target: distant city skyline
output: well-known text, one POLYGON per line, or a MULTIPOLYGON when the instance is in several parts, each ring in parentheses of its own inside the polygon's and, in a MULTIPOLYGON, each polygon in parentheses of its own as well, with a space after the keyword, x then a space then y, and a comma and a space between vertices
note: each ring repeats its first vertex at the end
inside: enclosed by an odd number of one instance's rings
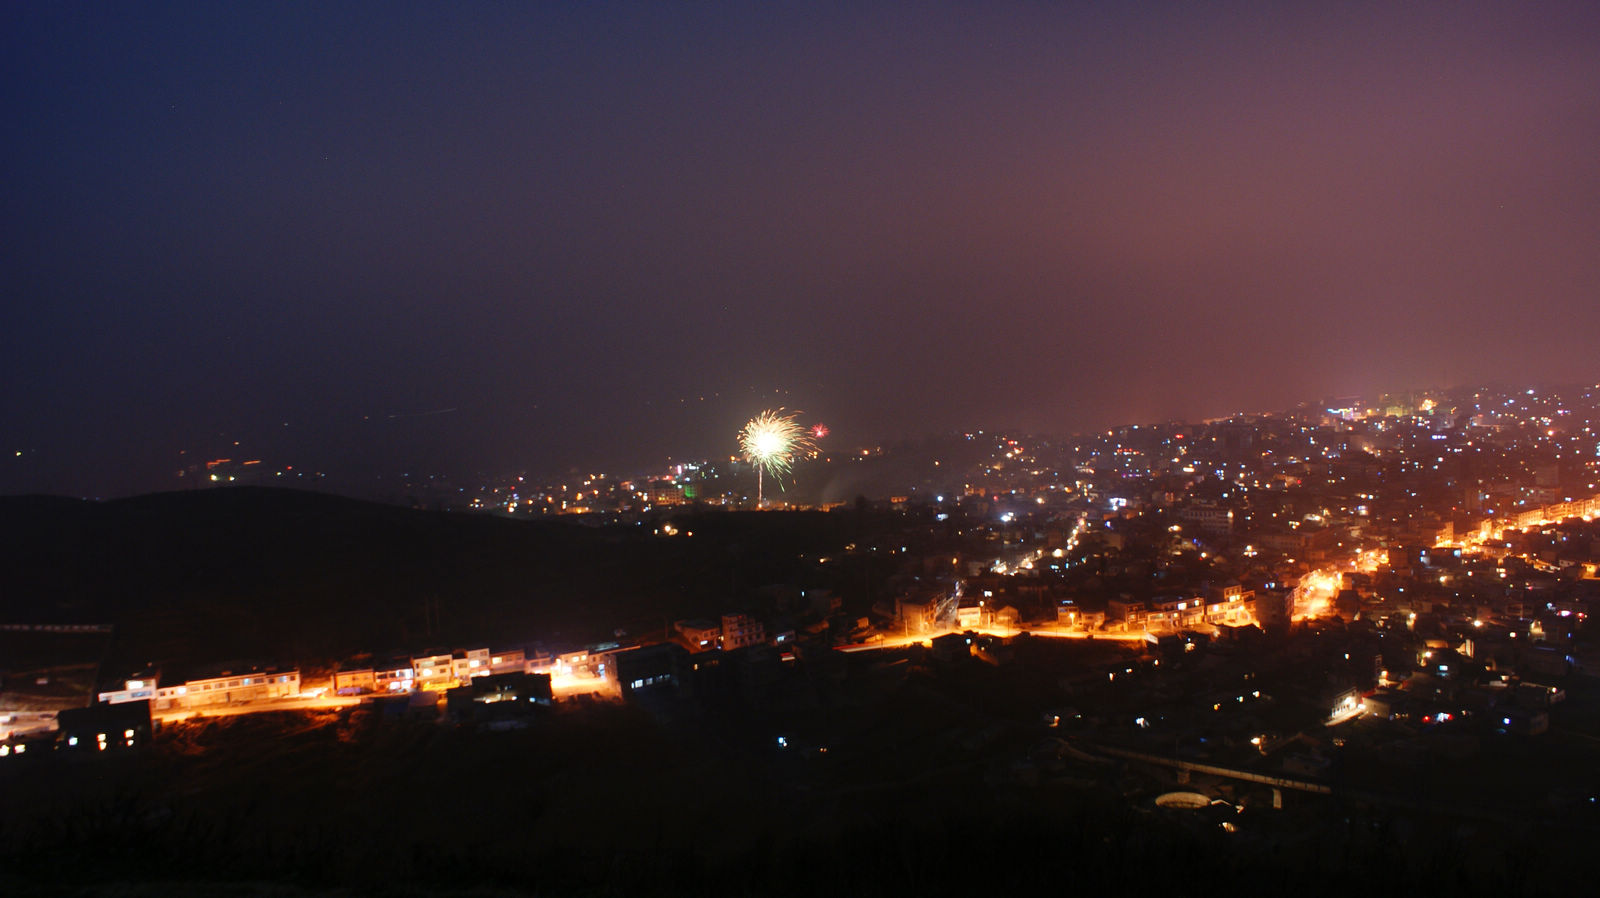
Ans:
POLYGON ((1051 433, 1287 407, 1318 397, 1481 382, 1594 383, 1593 334, 1600 332, 1599 6, 1471 2, 1441 7, 991 5, 765 4, 404 7, 382 4, 19 5, 0 14, 0 156, 8 175, 0 257, 7 300, 0 308, 0 493, 130 494, 167 486, 183 450, 204 454, 237 441, 288 463, 552 471, 724 454, 741 424, 764 407, 806 408, 844 445, 983 426, 1051 433))
MULTIPOLYGON (((223 432, 143 472, 133 465, 113 472, 130 486, 122 491, 17 490, 101 499, 233 483, 314 490, 388 501, 460 493, 455 508, 500 486, 533 494, 544 488, 602 478, 610 482, 644 484, 687 467, 717 479, 743 468, 755 493, 759 492, 743 442, 731 444, 719 434, 703 434, 708 450, 669 456, 605 458, 598 454, 563 467, 529 465, 526 454, 467 466, 440 459, 342 456, 316 444, 296 448, 291 439, 271 439, 267 440, 231 439, 223 432)), ((1600 384, 1538 384, 1514 383, 1389 390, 1373 394, 1312 397, 1281 408, 1243 408, 1208 417, 1109 422, 1069 432, 985 425, 839 441, 825 422, 810 427, 807 458, 847 462, 870 450, 873 457, 930 451, 942 441, 966 442, 980 435, 1048 440, 1060 453, 1069 450, 1068 440, 1089 445, 1115 431, 1158 431, 1166 427, 1201 427, 1238 418, 1275 418, 1293 416, 1363 418, 1407 413, 1413 407, 1432 412, 1435 401, 1474 403, 1477 390, 1502 391, 1519 400, 1526 393, 1533 402, 1564 401, 1581 413, 1565 425, 1575 427, 1592 408, 1600 384)), ((843 480, 829 479, 822 500, 840 500, 839 490, 881 498, 904 488, 904 470, 882 482, 865 472, 852 469, 843 480)), ((818 472, 807 465, 782 477, 784 500, 816 501, 819 482, 802 483, 818 472)), ((385 416, 385 420, 441 415, 451 409, 385 416)), ((75 475, 79 483, 93 478, 94 471, 75 475)), ((386 422, 367 419, 362 423, 381 428, 386 422)))

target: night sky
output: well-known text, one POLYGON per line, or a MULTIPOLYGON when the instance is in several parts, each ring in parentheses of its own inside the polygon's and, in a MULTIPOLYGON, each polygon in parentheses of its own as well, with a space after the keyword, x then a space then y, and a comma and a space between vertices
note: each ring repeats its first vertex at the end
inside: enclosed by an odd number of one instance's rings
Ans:
POLYGON ((111 495, 175 487, 180 450, 343 469, 564 472, 733 453, 739 424, 763 407, 783 405, 829 424, 839 446, 980 426, 1054 431, 1277 408, 1323 396, 1481 381, 1600 381, 1600 4, 1586 3, 1017 4, 8 3, 0 13, 0 377, 0 491, 111 495))

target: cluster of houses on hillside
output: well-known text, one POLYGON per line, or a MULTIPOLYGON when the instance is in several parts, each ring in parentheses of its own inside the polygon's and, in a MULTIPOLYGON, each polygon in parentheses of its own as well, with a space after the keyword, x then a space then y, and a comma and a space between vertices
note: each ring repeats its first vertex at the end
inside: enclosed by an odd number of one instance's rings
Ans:
POLYGON ((906 636, 922 637, 952 630, 1064 630, 1082 633, 1152 634, 1157 635, 1193 630, 1211 633, 1218 627, 1254 626, 1276 616, 1287 623, 1289 590, 1276 591, 1259 600, 1256 592, 1233 580, 1218 585, 1204 584, 1191 591, 1139 598, 1121 594, 1108 600, 1104 608, 1088 609, 1067 598, 1051 604, 1028 603, 1023 610, 988 591, 966 593, 958 586, 933 586, 901 592, 891 604, 883 603, 878 613, 889 618, 888 627, 906 636))
MULTIPOLYGON (((608 642, 559 653, 512 648, 497 651, 482 647, 381 658, 362 656, 308 682, 298 668, 237 664, 200 670, 172 668, 140 670, 95 694, 96 706, 143 705, 152 715, 272 707, 281 700, 336 696, 422 696, 418 701, 435 702, 438 694, 470 685, 495 694, 501 686, 484 687, 480 682, 511 675, 544 677, 546 686, 532 691, 547 697, 551 678, 592 691, 599 689, 626 697, 666 684, 679 691, 692 679, 730 677, 741 682, 771 681, 774 665, 795 662, 798 642, 824 633, 827 623, 796 631, 786 621, 770 631, 767 622, 750 614, 730 613, 715 619, 681 619, 671 626, 667 642, 654 645, 608 642)), ((1256 600, 1253 594, 1233 582, 1198 596, 1115 604, 1109 615, 1064 605, 1054 621, 1026 622, 1067 629, 1172 632, 1191 627, 1247 626, 1255 621, 1256 600)), ((876 630, 863 618, 837 621, 830 642, 859 640, 874 632, 926 636, 961 629, 1019 626, 1018 612, 1007 604, 997 607, 980 595, 963 595, 959 579, 900 594, 876 630)), ((59 728, 55 714, 40 714, 14 735, 43 734, 59 728)), ((838 612, 838 598, 823 594, 819 611, 838 612)), ((107 738, 108 748, 123 744, 107 738)), ((141 733, 147 728, 120 726, 141 733)))
MULTIPOLYGON (((90 706, 7 716, 0 740, 7 743, 6 755, 25 753, 29 740, 56 740, 64 747, 104 750, 135 747, 150 734, 153 715, 281 708, 283 700, 337 697, 368 697, 388 707, 438 717, 438 697, 444 694, 451 719, 489 721, 502 726, 518 702, 547 707, 553 699, 552 679, 579 684, 584 690, 631 694, 634 687, 656 682, 652 673, 628 678, 619 668, 646 669, 663 647, 608 642, 560 653, 511 648, 496 652, 486 647, 427 652, 378 660, 363 656, 307 683, 299 669, 241 664, 189 671, 172 668, 139 670, 112 688, 99 690, 90 706), (400 706, 384 699, 405 699, 400 706)), ((672 641, 661 645, 682 658, 697 654, 708 668, 718 663, 706 657, 789 642, 794 633, 781 632, 770 641, 763 621, 745 614, 727 614, 718 621, 679 620, 672 629, 672 641)))

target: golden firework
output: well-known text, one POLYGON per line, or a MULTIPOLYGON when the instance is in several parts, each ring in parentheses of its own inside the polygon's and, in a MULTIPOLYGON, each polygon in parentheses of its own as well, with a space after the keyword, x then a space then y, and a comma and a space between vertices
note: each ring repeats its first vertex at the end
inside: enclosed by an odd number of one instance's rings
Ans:
POLYGON ((791 472, 794 459, 799 455, 813 451, 815 447, 809 431, 797 422, 798 413, 790 413, 781 408, 762 412, 746 424, 739 435, 740 445, 745 458, 756 468, 758 475, 758 507, 763 500, 763 475, 768 474, 780 479, 791 472))

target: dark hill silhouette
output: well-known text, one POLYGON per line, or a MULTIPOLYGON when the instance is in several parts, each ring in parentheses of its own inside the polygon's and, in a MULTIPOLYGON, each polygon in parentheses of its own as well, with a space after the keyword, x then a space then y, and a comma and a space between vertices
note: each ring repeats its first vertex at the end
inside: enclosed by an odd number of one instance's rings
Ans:
POLYGON ((337 659, 356 652, 402 650, 469 641, 500 646, 538 639, 567 644, 600 638, 618 628, 659 631, 669 619, 733 606, 742 591, 797 575, 796 553, 831 551, 847 539, 851 515, 710 512, 682 516, 684 529, 700 529, 695 538, 659 538, 646 526, 593 528, 562 521, 420 511, 313 493, 252 487, 158 494, 104 503, 31 496, 0 499, 0 622, 114 623, 117 661, 256 659, 300 663, 337 659))

